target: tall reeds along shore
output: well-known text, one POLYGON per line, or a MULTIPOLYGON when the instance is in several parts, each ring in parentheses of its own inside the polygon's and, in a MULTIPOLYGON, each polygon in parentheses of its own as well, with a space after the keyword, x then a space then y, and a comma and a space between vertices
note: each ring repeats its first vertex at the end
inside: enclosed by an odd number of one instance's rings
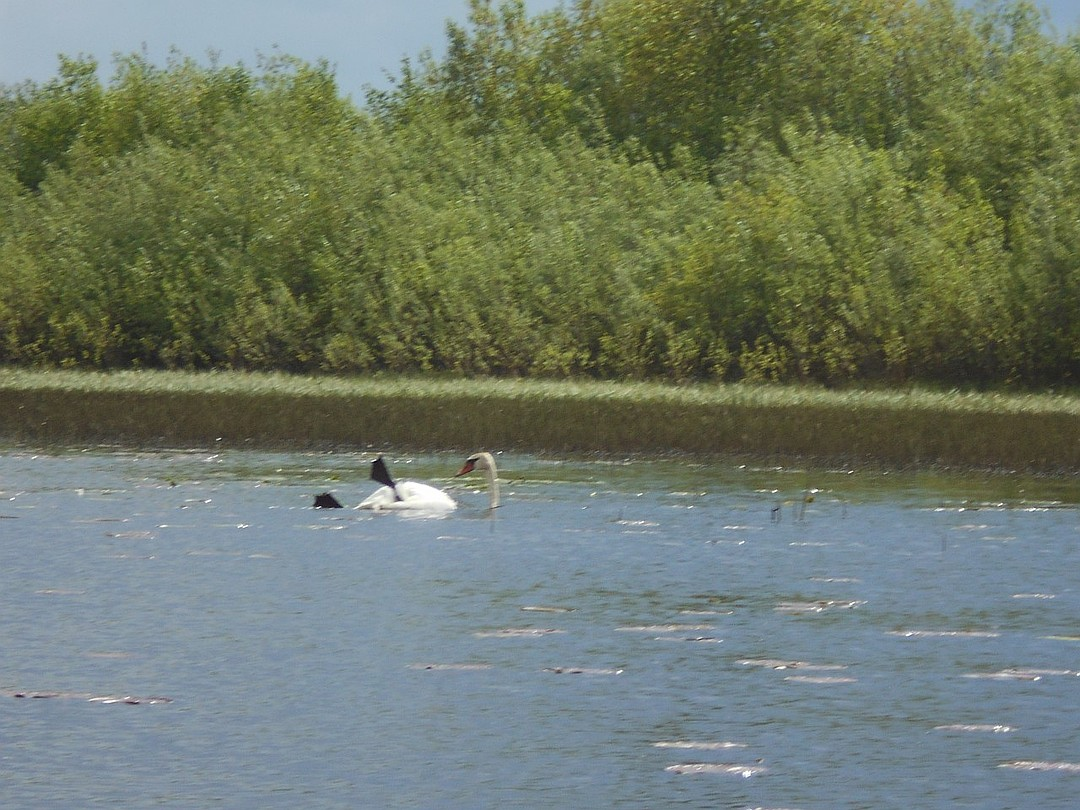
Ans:
POLYGON ((235 373, 17 371, 0 371, 0 439, 15 443, 320 448, 498 449, 531 452, 646 454, 652 453, 727 454, 889 467, 938 466, 1054 473, 1080 472, 1080 400, 1067 396, 926 392, 834 392, 812 388, 729 385, 678 386, 646 383, 569 382, 487 379, 342 378, 235 373))

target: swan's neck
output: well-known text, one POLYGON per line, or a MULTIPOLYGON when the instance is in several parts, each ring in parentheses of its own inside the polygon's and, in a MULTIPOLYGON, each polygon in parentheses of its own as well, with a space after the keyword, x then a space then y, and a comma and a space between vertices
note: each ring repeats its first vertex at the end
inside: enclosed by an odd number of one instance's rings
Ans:
POLYGON ((493 461, 491 461, 486 472, 488 481, 490 500, 489 508, 494 509, 500 505, 500 494, 497 473, 493 461))
POLYGON ((482 454, 483 462, 483 467, 486 473, 489 491, 490 502, 488 507, 491 509, 497 508, 500 504, 500 495, 497 470, 494 458, 491 454, 486 452, 482 454))

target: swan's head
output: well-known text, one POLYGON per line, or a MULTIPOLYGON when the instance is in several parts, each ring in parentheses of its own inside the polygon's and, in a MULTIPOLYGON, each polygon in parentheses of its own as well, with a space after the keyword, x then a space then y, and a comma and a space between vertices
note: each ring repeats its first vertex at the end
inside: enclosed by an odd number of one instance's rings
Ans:
POLYGON ((461 470, 457 473, 455 477, 466 475, 476 470, 494 470, 493 458, 489 453, 483 452, 472 454, 467 458, 461 470))
POLYGON ((500 505, 498 475, 494 458, 489 452, 478 452, 468 457, 460 470, 455 477, 464 476, 476 470, 486 470, 490 491, 490 508, 494 509, 500 505))

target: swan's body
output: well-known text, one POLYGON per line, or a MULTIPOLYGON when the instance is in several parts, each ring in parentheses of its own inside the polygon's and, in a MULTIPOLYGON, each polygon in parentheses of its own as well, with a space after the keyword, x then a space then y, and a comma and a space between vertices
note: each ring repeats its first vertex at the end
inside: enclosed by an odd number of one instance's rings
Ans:
POLYGON ((494 458, 489 452, 478 452, 467 458, 462 468, 455 477, 459 477, 477 470, 482 470, 486 471, 490 499, 489 508, 494 509, 500 505, 500 497, 496 466, 494 458))
POLYGON ((395 482, 391 477, 383 459, 380 455, 372 463, 370 478, 384 485, 361 502, 357 508, 377 510, 404 510, 434 512, 443 512, 455 509, 457 505, 455 501, 439 489, 428 485, 410 481, 395 482))
POLYGON ((411 481, 398 481, 392 487, 385 484, 362 501, 357 508, 363 509, 386 510, 449 511, 456 508, 456 502, 445 493, 433 486, 411 481))

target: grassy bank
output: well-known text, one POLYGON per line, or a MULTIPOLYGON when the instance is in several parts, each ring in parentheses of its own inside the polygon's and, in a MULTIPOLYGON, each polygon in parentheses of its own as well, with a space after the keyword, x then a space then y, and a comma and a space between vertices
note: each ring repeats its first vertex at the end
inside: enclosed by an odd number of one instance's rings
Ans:
POLYGON ((675 387, 653 384, 495 380, 342 379, 243 374, 37 372, 0 370, 0 439, 32 443, 117 443, 144 446, 198 446, 474 449, 564 452, 747 454, 763 458, 798 457, 853 464, 938 465, 1046 472, 1080 472, 1080 398, 1049 395, 956 394, 921 392, 829 392, 815 389, 732 386, 675 387))

